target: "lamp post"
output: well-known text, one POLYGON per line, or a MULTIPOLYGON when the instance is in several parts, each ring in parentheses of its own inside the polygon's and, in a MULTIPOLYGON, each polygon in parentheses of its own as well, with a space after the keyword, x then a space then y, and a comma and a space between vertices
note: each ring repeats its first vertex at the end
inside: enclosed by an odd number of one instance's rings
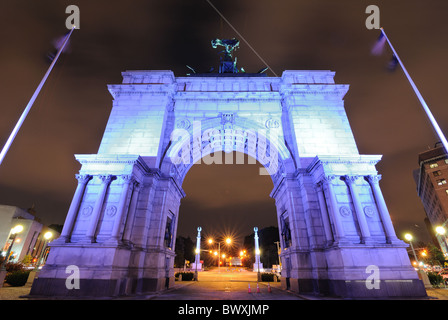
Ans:
POLYGON ((411 248, 413 252, 413 254, 419 269, 420 269, 420 267, 418 259, 413 246, 412 241, 413 238, 411 234, 407 233, 406 235, 405 233, 405 238, 410 244, 411 248))
POLYGON ((429 280, 427 273, 422 269, 421 270, 420 264, 418 260, 417 256, 412 243, 413 236, 411 234, 407 233, 404 237, 410 244, 415 259, 418 267, 417 273, 418 273, 420 279, 422 280, 425 287, 426 288, 432 288, 432 286, 429 280))
POLYGON ((435 229, 436 235, 437 233, 438 238, 440 237, 443 241, 438 240, 441 245, 441 248, 445 257, 447 256, 447 247, 445 233, 446 235, 446 230, 444 226, 443 225, 441 226, 437 226, 435 229))
POLYGON ((36 270, 37 272, 39 267, 42 263, 44 253, 46 250, 49 240, 53 237, 53 233, 49 231, 45 233, 43 237, 44 237, 45 241, 39 257, 36 264, 35 268, 35 272, 36 270))
MULTIPOLYGON (((221 256, 221 251, 220 249, 221 245, 221 241, 217 241, 218 245, 218 272, 220 272, 221 256)), ((226 241, 222 241, 223 245, 224 244, 230 245, 232 241, 228 236, 225 240, 226 241)), ((213 239, 209 239, 208 242, 209 244, 213 244, 214 240, 213 239)))
POLYGON ((197 241, 195 253, 196 253, 195 260, 195 269, 194 280, 197 281, 198 281, 198 265, 200 262, 200 244, 201 236, 200 234, 203 228, 199 227, 197 229, 198 232, 197 237, 197 241))
MULTIPOLYGON (((258 227, 254 227, 254 231, 255 249, 255 262, 253 268, 253 269, 257 269, 257 275, 259 282, 261 278, 260 273, 260 253, 259 244, 258 227)), ((261 263, 261 267, 262 269, 262 265, 261 263)))
POLYGON ((11 244, 8 249, 4 260, 2 263, 0 270, 3 271, 7 270, 6 269, 6 264, 8 260, 14 243, 16 238, 17 234, 23 231, 23 227, 22 225, 18 225, 11 229, 11 233, 13 236, 11 244))

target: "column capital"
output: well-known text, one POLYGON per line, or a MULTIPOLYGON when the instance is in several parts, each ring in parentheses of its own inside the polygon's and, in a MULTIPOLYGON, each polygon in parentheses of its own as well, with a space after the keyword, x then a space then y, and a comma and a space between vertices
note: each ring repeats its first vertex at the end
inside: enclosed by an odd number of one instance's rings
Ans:
POLYGON ((91 175, 85 174, 76 174, 75 176, 78 181, 78 183, 83 184, 87 184, 88 182, 92 177, 91 175))
POLYGON ((326 175, 322 178, 321 182, 323 183, 327 183, 331 184, 333 180, 335 180, 339 179, 339 176, 337 176, 333 174, 328 174, 330 175, 326 175))
POLYGON ((359 175, 346 175, 345 178, 345 180, 349 185, 354 184, 363 177, 359 175))
POLYGON ((99 175, 99 179, 101 180, 103 184, 107 184, 111 182, 114 177, 113 175, 99 175))
POLYGON ((323 185, 323 181, 319 181, 314 183, 314 188, 319 191, 320 190, 322 190, 323 185))
POLYGON ((133 182, 132 187, 136 192, 140 192, 143 188, 143 183, 142 183, 135 179, 133 182))
POLYGON ((121 175, 121 177, 122 181, 126 184, 130 184, 130 183, 134 184, 136 181, 136 179, 134 175, 130 174, 126 175, 121 175))
POLYGON ((383 176, 379 174, 377 175, 371 175, 367 176, 368 181, 374 184, 378 184, 382 177, 383 176))

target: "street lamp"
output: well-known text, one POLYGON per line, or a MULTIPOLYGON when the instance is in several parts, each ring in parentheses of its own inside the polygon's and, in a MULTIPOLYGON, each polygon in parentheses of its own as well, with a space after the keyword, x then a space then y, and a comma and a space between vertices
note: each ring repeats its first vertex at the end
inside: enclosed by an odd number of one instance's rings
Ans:
MULTIPOLYGON (((217 241, 218 245, 218 252, 214 252, 216 253, 214 254, 218 256, 218 272, 220 272, 221 257, 221 253, 220 246, 221 248, 221 243, 225 244, 230 245, 232 241, 231 238, 227 237, 224 241, 217 241)), ((208 241, 209 244, 213 244, 214 240, 210 238, 208 241)), ((225 257, 224 253, 223 255, 222 254, 223 258, 225 257)))
POLYGON ((411 248, 413 252, 414 257, 418 265, 419 265, 419 260, 418 262, 417 256, 414 249, 412 242, 413 236, 411 234, 407 233, 408 234, 404 234, 406 235, 404 236, 406 240, 410 243, 411 248))
POLYGON ((11 244, 8 249, 3 262, 2 263, 0 270, 2 271, 6 270, 6 264, 8 260, 14 243, 16 238, 17 234, 23 231, 23 229, 24 229, 22 225, 18 225, 11 229, 11 233, 13 236, 11 244))
POLYGON ((445 235, 446 231, 446 229, 442 226, 437 226, 435 229, 436 233, 440 235, 445 235))
POLYGON ((446 257, 448 253, 446 239, 445 233, 446 235, 446 230, 443 223, 443 225, 439 226, 436 227, 435 230, 440 246, 445 257, 446 257))

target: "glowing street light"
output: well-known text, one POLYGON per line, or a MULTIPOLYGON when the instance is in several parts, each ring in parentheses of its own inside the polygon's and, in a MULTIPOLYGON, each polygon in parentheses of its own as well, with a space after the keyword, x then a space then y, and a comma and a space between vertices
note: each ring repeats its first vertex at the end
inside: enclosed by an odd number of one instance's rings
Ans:
POLYGON ((48 241, 51 237, 52 239, 53 233, 49 231, 45 233, 44 236, 44 238, 48 241))
MULTIPOLYGON (((217 256, 218 256, 218 272, 220 272, 221 258, 225 258, 225 254, 221 255, 221 249, 220 251, 221 243, 229 245, 232 243, 232 239, 229 237, 228 237, 223 241, 217 241, 218 245, 218 252, 215 251, 214 255, 217 256)), ((209 244, 213 244, 214 242, 215 241, 211 238, 209 238, 208 241, 209 244)))
POLYGON ((419 263, 419 262, 412 243, 413 236, 411 234, 407 233, 408 234, 404 234, 406 235, 404 236, 406 240, 410 243, 411 248, 413 252, 414 257, 417 263, 419 263))
POLYGON ((446 230, 444 226, 442 224, 441 226, 437 226, 435 229, 436 234, 440 244, 441 248, 443 252, 444 256, 447 256, 447 247, 446 238, 445 233, 446 235, 446 230))
POLYGON ((413 238, 411 234, 407 233, 408 234, 404 234, 406 235, 404 236, 406 240, 411 241, 412 241, 413 238))
POLYGON ((440 235, 445 235, 446 231, 446 229, 442 226, 437 226, 435 229, 436 233, 440 235))

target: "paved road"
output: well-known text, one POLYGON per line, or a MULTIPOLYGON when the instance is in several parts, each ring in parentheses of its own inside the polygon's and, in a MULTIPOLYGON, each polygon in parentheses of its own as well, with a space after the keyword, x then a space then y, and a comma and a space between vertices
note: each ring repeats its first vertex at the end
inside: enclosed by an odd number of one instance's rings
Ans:
MULTIPOLYGON (((263 282, 259 283, 260 293, 256 293, 257 289, 256 273, 246 271, 238 272, 229 272, 224 269, 219 273, 215 270, 204 272, 199 272, 199 282, 194 282, 190 281, 186 282, 176 282, 175 288, 160 293, 144 296, 120 297, 115 299, 158 300, 300 300, 304 299, 313 300, 332 300, 332 298, 326 297, 318 297, 311 295, 301 295, 280 289, 280 283, 270 283, 271 289, 271 293, 268 292, 267 283, 263 282), (251 288, 251 293, 247 293, 249 284, 251 288)), ((28 300, 25 298, 19 298, 28 294, 31 287, 29 284, 22 287, 10 287, 6 285, 0 289, 0 300, 28 300)), ((428 300, 448 300, 448 288, 442 288, 438 289, 427 289, 428 296, 428 300)))
POLYGON ((185 282, 177 289, 162 293, 151 298, 155 300, 303 300, 303 298, 291 292, 285 291, 280 289, 280 283, 269 283, 270 291, 267 282, 261 282, 258 284, 259 292, 257 292, 257 273, 246 271, 227 271, 223 267, 220 272, 216 269, 210 271, 198 272, 198 281, 185 282), (251 291, 249 294, 249 286, 251 291))

